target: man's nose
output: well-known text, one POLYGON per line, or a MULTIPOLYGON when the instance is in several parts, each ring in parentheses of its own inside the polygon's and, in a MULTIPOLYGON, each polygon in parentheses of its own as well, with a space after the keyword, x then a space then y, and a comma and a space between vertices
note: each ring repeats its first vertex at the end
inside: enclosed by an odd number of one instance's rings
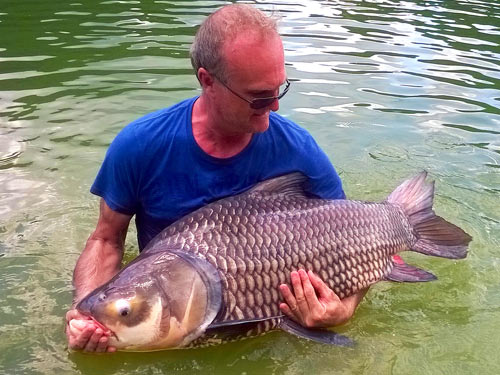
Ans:
POLYGON ((270 105, 269 107, 271 111, 278 111, 279 107, 279 100, 277 99, 275 99, 270 105))

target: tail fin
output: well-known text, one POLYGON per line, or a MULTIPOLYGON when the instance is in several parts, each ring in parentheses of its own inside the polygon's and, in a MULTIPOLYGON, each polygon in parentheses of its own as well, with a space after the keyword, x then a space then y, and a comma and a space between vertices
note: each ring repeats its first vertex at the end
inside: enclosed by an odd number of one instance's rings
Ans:
POLYGON ((465 258, 467 254, 467 247, 472 238, 460 228, 448 222, 435 214, 432 208, 434 193, 434 182, 426 183, 427 172, 424 171, 416 176, 405 181, 390 194, 386 201, 392 204, 400 206, 408 217, 417 238, 417 242, 413 245, 411 250, 425 254, 447 258, 458 259, 465 258))

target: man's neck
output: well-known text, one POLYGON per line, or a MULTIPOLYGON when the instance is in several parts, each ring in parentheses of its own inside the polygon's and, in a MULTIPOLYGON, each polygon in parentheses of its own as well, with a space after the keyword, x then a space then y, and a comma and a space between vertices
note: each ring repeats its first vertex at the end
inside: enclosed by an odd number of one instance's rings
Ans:
POLYGON ((252 133, 232 133, 224 132, 222 128, 210 114, 206 107, 207 103, 201 95, 194 104, 192 114, 192 130, 195 141, 204 152, 213 157, 220 158, 228 158, 236 155, 242 151, 250 142, 252 138, 252 133))

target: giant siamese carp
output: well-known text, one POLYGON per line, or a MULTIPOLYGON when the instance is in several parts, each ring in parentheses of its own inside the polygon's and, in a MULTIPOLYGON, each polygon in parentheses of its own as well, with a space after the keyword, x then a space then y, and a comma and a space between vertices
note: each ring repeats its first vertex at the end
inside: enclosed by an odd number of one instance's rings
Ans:
POLYGON ((261 182, 244 193, 215 201, 174 222, 155 237, 140 254, 108 282, 90 293, 77 304, 77 310, 111 331, 109 344, 120 350, 147 351, 211 345, 258 335, 278 328, 301 337, 329 344, 349 345, 353 342, 348 338, 325 329, 308 329, 284 317, 279 308, 280 299, 279 285, 290 282, 290 272, 300 268, 313 271, 342 299, 382 280, 405 282, 431 281, 436 278, 433 274, 404 263, 397 254, 406 250, 452 259, 465 258, 471 237, 461 229, 436 215, 433 210, 434 183, 426 182, 426 171, 400 184, 384 201, 378 203, 350 200, 330 200, 314 198, 306 194, 304 188, 308 178, 297 172, 261 182))

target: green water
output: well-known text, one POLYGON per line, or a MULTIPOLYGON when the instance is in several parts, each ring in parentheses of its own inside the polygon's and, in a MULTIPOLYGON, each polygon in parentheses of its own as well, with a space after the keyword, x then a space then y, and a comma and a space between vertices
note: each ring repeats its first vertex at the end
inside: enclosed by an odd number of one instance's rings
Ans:
MULTIPOLYGON (((373 200, 383 199, 401 180, 425 168, 436 182, 435 210, 442 216, 462 227, 474 237, 468 258, 460 262, 408 253, 403 256, 410 262, 437 274, 439 281, 425 284, 380 283, 372 288, 350 323, 338 329, 359 343, 354 349, 330 347, 303 341, 279 332, 251 340, 205 349, 154 353, 95 356, 67 352, 62 318, 71 301, 71 271, 96 221, 98 202, 88 191, 109 143, 120 129, 136 117, 200 93, 191 70, 187 53, 197 25, 224 1, 68 1, 2 0, 0 7, 0 374, 457 374, 500 374, 500 172, 500 1, 328 1, 296 0, 257 2, 259 7, 281 13, 281 31, 285 45, 288 76, 295 82, 281 104, 280 113, 308 128, 331 158, 343 178, 348 197, 373 200)), ((136 255, 135 233, 128 235, 127 260, 136 255)))

